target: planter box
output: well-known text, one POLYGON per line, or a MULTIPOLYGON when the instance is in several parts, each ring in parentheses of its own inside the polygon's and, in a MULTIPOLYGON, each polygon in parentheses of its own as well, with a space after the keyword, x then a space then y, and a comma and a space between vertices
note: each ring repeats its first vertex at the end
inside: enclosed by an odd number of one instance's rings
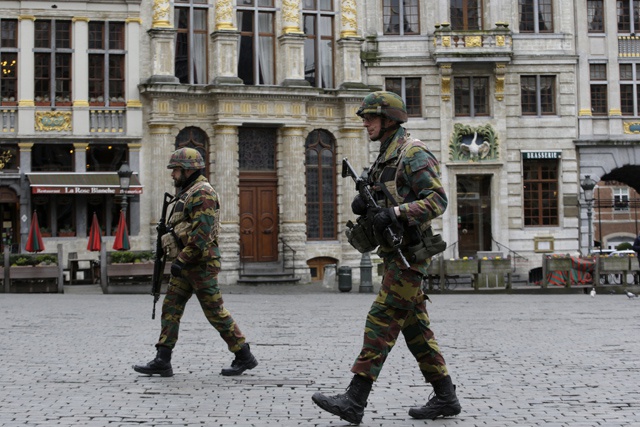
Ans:
POLYGON ((35 293, 50 292, 54 293, 59 292, 58 283, 60 272, 59 266, 55 265, 49 266, 13 266, 9 268, 9 280, 10 282, 9 291, 17 293, 35 293))
POLYGON ((478 267, 478 260, 444 260, 444 268, 447 275, 461 275, 476 274, 479 272, 478 267))
MULTIPOLYGON (((630 265, 631 257, 623 256, 609 256, 605 257, 599 257, 598 261, 600 264, 600 271, 613 271, 620 272, 624 270, 631 270, 630 265)), ((634 257, 632 261, 637 261, 634 257)))
MULTIPOLYGON (((104 294, 148 294, 151 290, 151 284, 154 267, 154 263, 121 263, 119 264, 108 264, 106 267, 106 282, 101 280, 104 294)), ((165 265, 162 283, 161 292, 166 292, 166 287, 170 274, 171 263, 168 261, 165 265)))
POLYGON ((431 275, 440 275, 441 271, 441 263, 440 259, 433 259, 428 268, 428 274, 431 275))
POLYGON ((510 273, 512 269, 510 259, 492 259, 488 260, 480 260, 480 273, 493 274, 503 274, 510 273))

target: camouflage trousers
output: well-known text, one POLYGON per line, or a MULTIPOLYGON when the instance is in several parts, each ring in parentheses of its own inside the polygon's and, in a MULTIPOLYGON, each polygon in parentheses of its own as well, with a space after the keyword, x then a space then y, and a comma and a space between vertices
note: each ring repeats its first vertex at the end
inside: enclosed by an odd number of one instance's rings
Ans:
POLYGON ((183 270, 183 276, 179 278, 172 276, 162 305, 161 328, 160 338, 155 347, 163 346, 173 349, 178 339, 180 322, 186 305, 194 292, 208 321, 218 332, 232 353, 238 351, 245 342, 245 337, 227 309, 223 306, 223 299, 218 287, 217 276, 220 269, 218 262, 212 262, 206 263, 200 263, 183 270))
POLYGON ((372 305, 367 316, 365 327, 363 346, 351 369, 353 373, 365 376, 375 381, 378 377, 387 357, 394 346, 400 333, 402 333, 410 351, 417 361, 420 370, 427 382, 436 381, 448 375, 447 367, 433 332, 430 328, 430 322, 426 307, 425 296, 421 293, 419 284, 422 280, 422 275, 418 272, 408 269, 404 270, 391 267, 384 272, 383 285, 378 296, 372 305), (394 290, 394 283, 404 290, 414 287, 416 292, 411 296, 407 293, 404 298, 397 302, 390 299, 390 295, 397 294, 394 290))

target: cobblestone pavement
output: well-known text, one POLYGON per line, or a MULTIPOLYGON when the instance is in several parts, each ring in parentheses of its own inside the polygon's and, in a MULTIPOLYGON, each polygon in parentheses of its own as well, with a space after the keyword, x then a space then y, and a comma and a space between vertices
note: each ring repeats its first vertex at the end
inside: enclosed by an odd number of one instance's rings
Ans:
MULTIPOLYGON (((314 406, 310 397, 316 391, 342 393, 351 379, 350 366, 360 348, 365 317, 374 295, 340 292, 320 286, 299 285, 295 287, 232 287, 223 289, 226 305, 248 337, 260 365, 239 377, 223 377, 218 373, 233 360, 219 337, 205 319, 195 298, 188 304, 173 360, 174 378, 147 377, 133 372, 131 364, 148 361, 156 354, 153 346, 159 333, 159 319, 151 320, 151 295, 103 295, 67 287, 65 294, 0 294, 0 426, 344 426, 348 424, 314 406)), ((430 393, 401 337, 372 390, 362 426, 640 426, 640 343, 639 330, 640 300, 620 295, 574 295, 433 295, 429 309, 433 326, 456 383, 464 412, 455 418, 432 421, 414 421, 406 413, 411 406, 424 404, 430 393)))

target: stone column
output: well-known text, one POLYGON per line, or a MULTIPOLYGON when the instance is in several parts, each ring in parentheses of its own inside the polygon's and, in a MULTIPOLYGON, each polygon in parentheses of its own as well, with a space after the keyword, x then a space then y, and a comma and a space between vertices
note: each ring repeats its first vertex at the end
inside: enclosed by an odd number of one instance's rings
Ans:
POLYGON ((240 37, 239 31, 235 30, 223 30, 214 32, 211 36, 212 44, 212 54, 210 60, 210 66, 213 71, 213 84, 220 85, 242 85, 243 81, 237 76, 238 58, 238 41, 240 37))
POLYGON ((340 25, 341 27, 340 38, 337 42, 336 57, 336 86, 345 89, 354 88, 359 89, 363 89, 367 87, 362 80, 362 72, 360 56, 364 41, 358 34, 357 15, 357 6, 355 0, 341 0, 341 12, 342 10, 340 25))
MULTIPOLYGON (((24 248, 28 236, 29 220, 31 217, 32 212, 31 201, 31 191, 28 180, 24 179, 21 179, 21 186, 23 191, 19 191, 20 209, 20 231, 20 239, 22 248, 24 248), (29 218, 25 222, 22 218, 29 218)), ((29 142, 18 142, 21 169, 20 167, 21 174, 27 174, 31 172, 31 168, 32 148, 35 143, 29 142)))
POLYGON ((304 79, 304 44, 306 37, 302 32, 294 33, 292 32, 279 37, 280 48, 284 55, 282 59, 277 62, 277 75, 282 77, 281 85, 286 86, 310 86, 309 82, 304 79))
POLYGON ((125 39, 127 54, 126 68, 125 73, 126 78, 125 85, 125 99, 127 100, 126 119, 127 135, 132 136, 143 136, 143 124, 142 105, 138 88, 140 81, 140 66, 141 68, 139 43, 140 37, 140 27, 142 23, 141 18, 128 18, 126 21, 126 35, 125 39))
POLYGON ((305 172, 305 139, 306 129, 300 126, 282 127, 280 132, 277 151, 278 165, 278 195, 280 215, 280 226, 279 235, 288 245, 296 251, 295 258, 295 266, 291 265, 290 252, 287 252, 287 261, 285 267, 289 268, 294 267, 296 276, 301 277, 301 282, 306 283, 310 281, 310 275, 306 260, 306 209, 305 172), (291 179, 291 177, 299 177, 299 179, 291 179))
MULTIPOLYGON (((128 195, 130 226, 131 228, 130 233, 133 237, 139 235, 141 230, 141 205, 140 201, 141 197, 138 195, 128 195)), ((140 153, 142 145, 141 143, 129 143, 128 146, 129 157, 128 162, 131 170, 138 173, 140 177, 140 153)), ((165 176, 169 176, 169 171, 165 168, 163 172, 167 171, 165 176)), ((148 217, 148 211, 145 211, 146 217, 148 217)), ((146 186, 147 190, 150 186, 146 186)))
POLYGON ((151 38, 152 68, 152 75, 147 82, 152 83, 179 83, 179 79, 175 75, 175 59, 174 55, 175 47, 175 37, 176 31, 171 24, 171 5, 169 0, 154 0, 152 8, 152 27, 148 32, 151 38))
POLYGON ((141 183, 144 187, 143 199, 148 202, 141 204, 148 212, 142 212, 142 217, 149 218, 149 222, 151 241, 151 247, 155 247, 155 239, 156 233, 155 228, 160 218, 162 211, 162 204, 164 193, 167 192, 171 194, 175 194, 175 189, 172 185, 170 173, 166 167, 174 150, 174 144, 173 125, 168 123, 148 123, 150 136, 148 149, 146 150, 145 163, 139 170, 145 170, 149 172, 144 175, 149 180, 141 183))
POLYGON ((34 132, 35 126, 35 121, 34 114, 35 110, 34 95, 34 47, 34 26, 35 16, 25 15, 19 16, 19 38, 20 42, 19 65, 20 76, 18 80, 18 104, 19 108, 17 128, 21 134, 30 134, 34 132))
POLYGON ((221 124, 214 127, 213 145, 209 147, 209 158, 211 175, 209 178, 211 183, 219 194, 221 206, 220 213, 220 220, 221 228, 219 242, 223 264, 223 269, 219 277, 220 283, 232 284, 236 282, 238 277, 240 245, 239 210, 239 151, 238 128, 234 125, 221 124))
POLYGON ((88 65, 89 61, 88 48, 88 44, 89 32, 88 28, 89 18, 85 17, 75 17, 72 19, 74 35, 72 42, 74 51, 73 60, 73 66, 74 74, 72 92, 74 112, 73 115, 73 134, 78 136, 81 135, 86 135, 90 133, 90 116, 88 98, 88 65))
MULTIPOLYGON (((342 258, 341 263, 352 267, 354 275, 359 273, 359 267, 361 259, 361 254, 350 245, 345 234, 347 220, 355 220, 355 216, 351 210, 351 203, 357 192, 355 188, 355 184, 352 179, 340 178, 337 183, 336 188, 338 196, 339 215, 338 220, 338 237, 341 243, 342 249, 342 258)), ((346 157, 357 172, 362 173, 364 168, 370 166, 368 145, 362 127, 345 127, 340 130, 338 139, 339 143, 337 153, 337 170, 340 171, 342 167, 342 159, 346 157)))

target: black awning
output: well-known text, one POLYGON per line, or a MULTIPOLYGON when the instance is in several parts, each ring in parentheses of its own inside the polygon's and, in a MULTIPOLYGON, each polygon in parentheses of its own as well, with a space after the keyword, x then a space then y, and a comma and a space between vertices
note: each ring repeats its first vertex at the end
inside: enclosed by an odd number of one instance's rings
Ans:
MULTIPOLYGON (((97 172, 77 173, 69 172, 65 173, 57 172, 44 172, 40 173, 28 173, 27 176, 29 180, 32 194, 81 194, 85 195, 96 194, 122 194, 119 178, 117 172, 97 172)), ((125 194, 142 194, 143 187, 140 183, 139 178, 137 174, 132 174, 130 181, 130 186, 125 194)))

